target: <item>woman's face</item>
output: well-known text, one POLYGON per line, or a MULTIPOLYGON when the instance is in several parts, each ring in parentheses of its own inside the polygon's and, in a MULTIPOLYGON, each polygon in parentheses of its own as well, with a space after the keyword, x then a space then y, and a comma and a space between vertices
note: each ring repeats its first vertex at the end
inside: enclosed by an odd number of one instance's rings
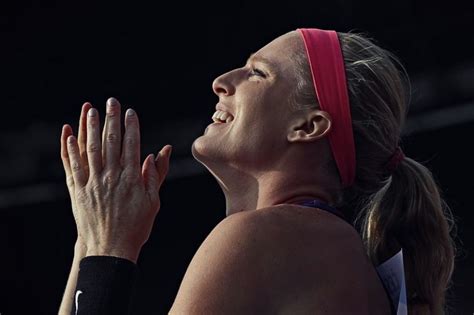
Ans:
POLYGON ((216 123, 209 125, 203 135, 194 141, 192 149, 193 154, 196 159, 211 167, 224 164, 233 166, 243 170, 253 170, 264 171, 272 166, 286 148, 287 142, 287 135, 290 130, 289 122, 292 116, 291 106, 289 106, 289 96, 295 85, 294 65, 291 59, 294 50, 298 48, 299 35, 295 32, 291 32, 275 39, 251 56, 244 66, 225 73, 214 80, 212 87, 219 100, 217 106, 223 106, 234 117, 232 121, 225 123, 216 123))

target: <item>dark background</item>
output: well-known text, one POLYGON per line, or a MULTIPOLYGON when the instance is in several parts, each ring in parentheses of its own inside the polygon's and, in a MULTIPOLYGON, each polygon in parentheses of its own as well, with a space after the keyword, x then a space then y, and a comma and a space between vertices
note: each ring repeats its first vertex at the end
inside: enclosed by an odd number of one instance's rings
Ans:
POLYGON ((90 100, 103 118, 106 98, 116 96, 124 108, 133 107, 139 114, 142 133, 142 157, 158 151, 165 144, 173 144, 173 154, 169 176, 161 191, 162 206, 150 239, 142 251, 139 261, 140 274, 134 304, 135 314, 165 314, 171 306, 187 266, 198 247, 215 225, 226 216, 224 198, 215 180, 191 155, 191 145, 210 122, 217 99, 211 89, 211 82, 217 75, 243 64, 249 55, 276 37, 299 27, 314 27, 344 31, 354 30, 366 32, 386 48, 398 55, 407 69, 413 83, 413 100, 402 144, 405 154, 422 162, 431 169, 457 219, 460 250, 453 282, 448 298, 453 314, 470 314, 474 313, 473 290, 474 270, 471 250, 474 239, 471 199, 472 195, 474 116, 474 16, 472 4, 452 2, 404 1, 303 1, 255 3, 249 1, 190 4, 177 1, 165 4, 68 2, 50 1, 0 2, 0 102, 2 111, 0 133, 0 314, 53 314, 57 312, 72 260, 75 229, 59 153, 60 130, 64 123, 70 123, 76 132, 81 104, 90 100))

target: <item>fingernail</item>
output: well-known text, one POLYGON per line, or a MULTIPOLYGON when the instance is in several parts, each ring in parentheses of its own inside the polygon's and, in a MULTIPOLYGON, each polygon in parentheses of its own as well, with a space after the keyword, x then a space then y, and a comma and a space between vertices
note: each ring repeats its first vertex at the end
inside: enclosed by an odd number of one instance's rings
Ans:
POLYGON ((110 106, 114 106, 118 104, 118 102, 115 98, 111 97, 108 99, 108 105, 110 106))
POLYGON ((74 141, 74 136, 72 135, 70 135, 67 140, 68 142, 68 143, 72 144, 74 141))
POLYGON ((132 116, 136 113, 135 112, 133 109, 129 108, 126 113, 127 116, 132 116))
POLYGON ((97 112, 98 111, 94 108, 90 108, 92 109, 89 109, 88 114, 89 117, 92 117, 96 116, 97 112))

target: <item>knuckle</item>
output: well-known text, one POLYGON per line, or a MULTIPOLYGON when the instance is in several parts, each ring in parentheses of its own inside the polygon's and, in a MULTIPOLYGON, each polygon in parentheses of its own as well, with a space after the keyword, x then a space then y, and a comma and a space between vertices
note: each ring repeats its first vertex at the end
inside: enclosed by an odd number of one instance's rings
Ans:
POLYGON ((117 112, 114 108, 110 108, 110 107, 107 109, 106 116, 111 118, 116 117, 118 113, 117 112))
POLYGON ((109 186, 113 185, 117 180, 117 176, 115 173, 108 171, 109 172, 105 172, 103 175, 102 181, 104 185, 109 186))
POLYGON ((106 140, 107 138, 107 141, 112 143, 116 142, 118 138, 117 134, 113 133, 107 133, 106 140))
POLYGON ((90 153, 94 153, 100 151, 100 148, 98 144, 96 143, 92 143, 87 146, 87 152, 90 153))
POLYGON ((72 175, 68 175, 67 177, 66 175, 66 183, 68 187, 74 187, 74 179, 72 175))
POLYGON ((125 144, 129 146, 134 145, 135 143, 135 139, 132 137, 129 137, 125 138, 125 144))
POLYGON ((76 172, 80 171, 81 167, 80 163, 76 161, 74 161, 71 163, 71 167, 72 171, 76 172))

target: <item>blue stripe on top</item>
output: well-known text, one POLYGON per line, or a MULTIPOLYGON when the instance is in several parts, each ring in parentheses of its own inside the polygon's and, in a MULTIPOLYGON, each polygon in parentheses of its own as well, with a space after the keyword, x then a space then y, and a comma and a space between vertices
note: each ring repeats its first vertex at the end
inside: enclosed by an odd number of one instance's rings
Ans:
POLYGON ((310 200, 305 200, 297 202, 296 204, 315 208, 319 208, 327 211, 339 217, 344 220, 344 221, 349 222, 341 211, 336 208, 331 206, 320 200, 316 199, 308 199, 310 200))

